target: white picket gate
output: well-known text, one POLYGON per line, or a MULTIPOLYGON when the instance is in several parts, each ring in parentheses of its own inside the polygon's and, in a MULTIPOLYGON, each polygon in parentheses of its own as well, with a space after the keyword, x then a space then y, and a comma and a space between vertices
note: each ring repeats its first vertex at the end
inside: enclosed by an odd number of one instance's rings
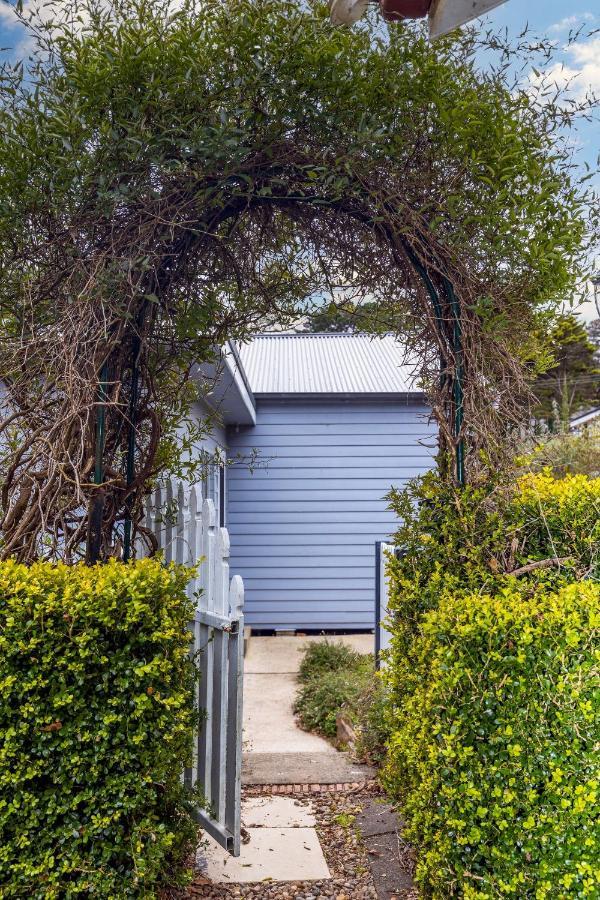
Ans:
POLYGON ((199 671, 197 704, 206 714, 206 721, 194 738, 193 767, 183 774, 188 786, 199 786, 206 799, 206 809, 197 809, 199 825, 234 856, 240 856, 240 818, 241 786, 243 658, 243 613, 244 591, 241 576, 229 577, 230 540, 226 529, 218 527, 215 505, 211 499, 202 500, 199 489, 168 481, 157 488, 147 504, 145 525, 155 534, 166 561, 191 565, 200 563, 196 577, 189 581, 188 595, 196 601, 196 614, 190 628, 193 635, 192 649, 199 671))

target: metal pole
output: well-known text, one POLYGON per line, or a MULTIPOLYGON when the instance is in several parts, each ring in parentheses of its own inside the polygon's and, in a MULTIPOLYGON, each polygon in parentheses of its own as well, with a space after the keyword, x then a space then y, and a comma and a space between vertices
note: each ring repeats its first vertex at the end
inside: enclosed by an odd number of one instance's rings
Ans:
MULTIPOLYGON (((464 440, 460 437, 464 420, 464 361, 462 341, 462 327, 460 313, 460 306, 452 285, 448 278, 444 278, 444 285, 446 294, 451 307, 453 319, 453 345, 456 371, 453 378, 452 391, 454 405, 453 432, 456 442, 455 454, 457 483, 462 487, 466 484, 465 465, 465 451, 464 440)), ((408 244, 404 244, 407 255, 424 284, 432 301, 440 335, 443 341, 445 336, 443 332, 443 313, 438 292, 426 269, 408 244)), ((441 350, 441 387, 443 388, 448 375, 448 367, 446 358, 441 350)))
MULTIPOLYGON (((135 476, 135 452, 137 421, 137 410, 139 394, 139 369, 138 365, 141 342, 140 337, 136 336, 133 346, 130 401, 129 408, 129 431, 126 470, 126 481, 128 489, 132 484, 135 476)), ((132 505, 131 498, 127 497, 127 514, 124 524, 123 561, 128 562, 131 556, 132 522, 132 505)))
POLYGON ((100 560, 102 541, 102 524, 105 498, 104 493, 100 488, 104 480, 103 458, 104 454, 106 419, 106 401, 108 393, 108 383, 109 369, 107 360, 102 367, 100 378, 96 416, 95 457, 94 482, 99 488, 92 496, 88 519, 88 527, 86 561, 90 565, 94 565, 100 560))
POLYGON ((379 670, 381 666, 381 571, 382 541, 375 542, 375 638, 375 657, 376 669, 379 670))

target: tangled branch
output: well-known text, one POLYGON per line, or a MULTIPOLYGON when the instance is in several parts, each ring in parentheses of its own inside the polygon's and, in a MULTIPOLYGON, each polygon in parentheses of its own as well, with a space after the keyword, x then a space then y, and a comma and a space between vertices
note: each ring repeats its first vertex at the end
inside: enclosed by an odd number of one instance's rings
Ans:
MULTIPOLYGON (((11 198, 0 221, 4 241, 0 263, 0 378, 5 388, 0 435, 4 450, 0 555, 30 560, 42 555, 75 559, 84 553, 94 509, 101 557, 119 553, 119 528, 131 517, 139 540, 151 540, 142 523, 143 501, 164 465, 163 439, 185 412, 202 364, 227 340, 245 340, 254 330, 291 321, 308 305, 329 296, 373 306, 377 320, 406 343, 439 425, 443 452, 453 453, 466 438, 469 467, 503 458, 507 433, 523 418, 527 393, 526 360, 539 297, 566 277, 566 269, 523 250, 512 227, 500 228, 489 217, 497 195, 480 178, 484 158, 449 147, 423 96, 411 115, 397 115, 401 100, 386 69, 380 69, 380 108, 372 111, 367 94, 345 109, 347 85, 362 86, 362 73, 384 61, 398 70, 412 52, 413 66, 437 65, 472 87, 476 76, 459 52, 433 51, 411 34, 384 47, 365 31, 339 38, 322 19, 320 26, 297 2, 188 3, 174 15, 167 3, 126 1, 98 10, 90 3, 88 33, 61 30, 59 50, 52 30, 27 84, 12 73, 4 99, 5 144, 23 155, 2 165, 11 198), (316 45, 330 63, 316 80, 305 66, 316 45), (360 59, 348 77, 336 47, 342 39, 360 59), (460 369, 463 391, 459 401, 453 387, 460 369), (303 98, 294 107, 288 92, 290 84, 303 98), (133 435, 136 467, 126 465, 133 435), (32 101, 32 81, 45 102, 32 101), (458 402, 463 425, 456 430, 458 402)), ((553 229, 574 259, 579 249, 578 206, 556 210, 550 222, 547 203, 517 227, 528 233, 553 229)), ((522 169, 482 141, 488 165, 504 166, 530 208, 542 176, 550 182, 556 172, 539 164, 530 194, 522 169)), ((513 98, 505 94, 507 143, 531 140, 533 123, 512 118, 513 98)), ((492 85, 486 107, 473 95, 473 103, 498 117, 499 87, 492 85)))

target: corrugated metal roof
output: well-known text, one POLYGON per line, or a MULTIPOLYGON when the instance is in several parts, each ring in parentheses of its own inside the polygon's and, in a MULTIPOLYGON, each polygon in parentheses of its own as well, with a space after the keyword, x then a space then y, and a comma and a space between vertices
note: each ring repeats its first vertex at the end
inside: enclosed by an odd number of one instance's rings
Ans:
POLYGON ((303 334, 269 333, 256 335, 250 343, 237 347, 252 392, 257 395, 272 394, 397 394, 420 393, 414 373, 414 366, 407 362, 405 348, 391 334, 378 337, 366 334, 346 333, 303 334))

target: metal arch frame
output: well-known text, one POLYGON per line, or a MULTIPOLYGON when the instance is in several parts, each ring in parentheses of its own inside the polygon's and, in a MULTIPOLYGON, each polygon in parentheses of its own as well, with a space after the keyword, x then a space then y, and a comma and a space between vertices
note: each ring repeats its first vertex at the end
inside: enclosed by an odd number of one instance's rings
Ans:
MULTIPOLYGON (((441 370, 440 379, 442 388, 448 379, 452 379, 452 394, 454 405, 454 413, 452 425, 453 433, 456 441, 455 466, 456 481, 462 487, 466 484, 465 461, 465 448, 464 439, 461 435, 464 423, 464 359, 460 305, 452 284, 448 277, 443 275, 444 292, 452 313, 453 325, 453 348, 456 364, 454 374, 450 374, 447 360, 441 351, 441 370)), ((443 309, 439 294, 425 267, 408 244, 404 241, 403 245, 410 262, 426 288, 433 305, 438 329, 442 344, 447 340, 443 328, 443 309)))

